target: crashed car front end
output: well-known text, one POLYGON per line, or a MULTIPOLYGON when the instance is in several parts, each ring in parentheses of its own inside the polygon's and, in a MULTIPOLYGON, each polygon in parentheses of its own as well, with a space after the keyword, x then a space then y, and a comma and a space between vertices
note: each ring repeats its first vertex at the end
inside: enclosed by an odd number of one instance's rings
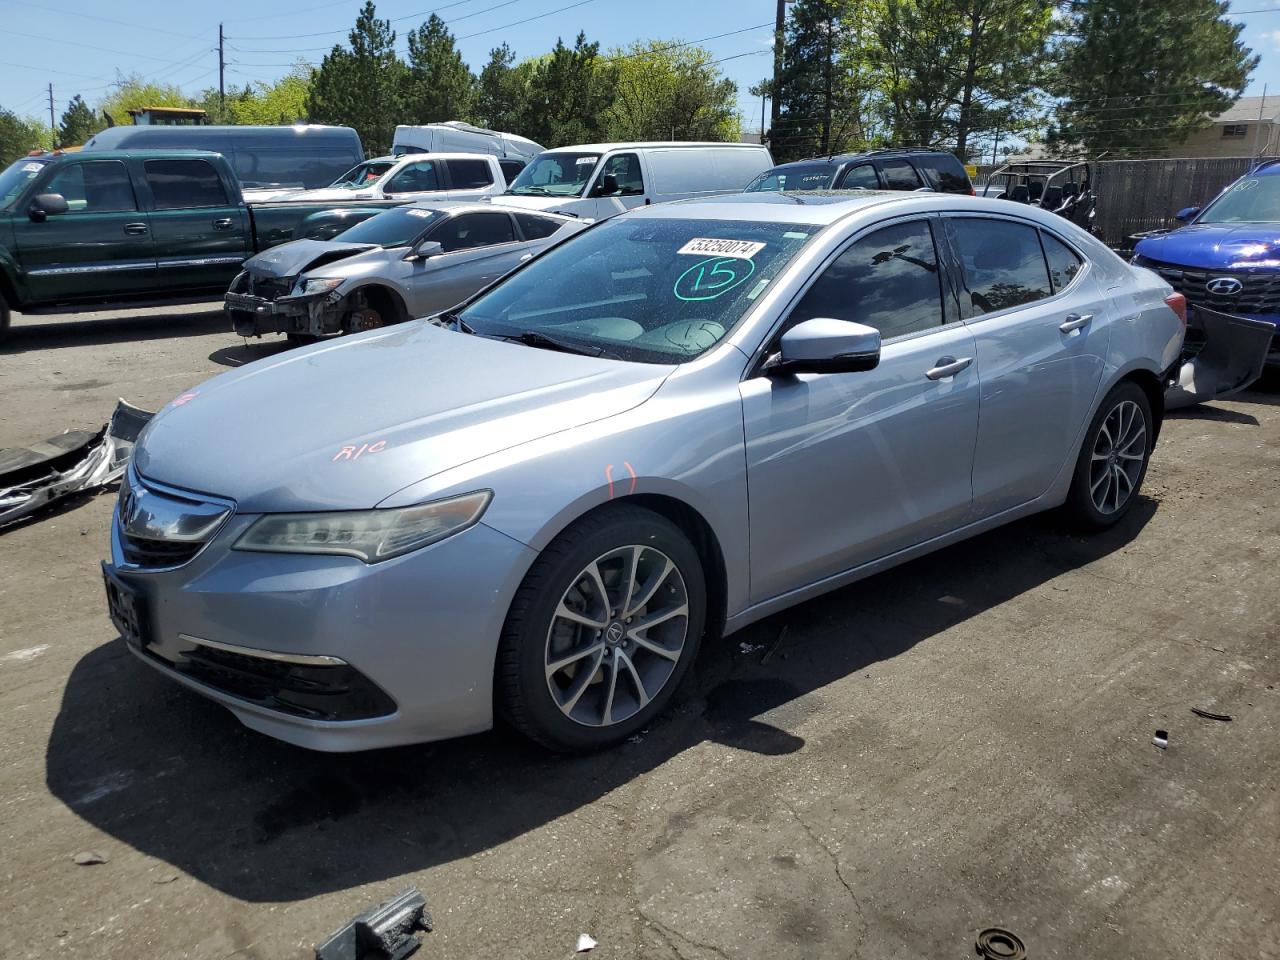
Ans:
POLYGON ((225 308, 236 334, 243 337, 259 337, 267 333, 320 336, 341 332, 343 319, 350 306, 343 304, 346 295, 342 289, 345 278, 321 278, 279 277, 261 276, 245 269, 234 279, 224 299, 225 308))

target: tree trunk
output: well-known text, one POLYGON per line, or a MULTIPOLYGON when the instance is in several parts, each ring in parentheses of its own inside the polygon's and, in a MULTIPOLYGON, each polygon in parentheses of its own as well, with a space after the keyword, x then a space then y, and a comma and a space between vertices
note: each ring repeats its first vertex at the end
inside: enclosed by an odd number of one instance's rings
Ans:
POLYGON ((967 161, 967 143, 970 131, 973 94, 976 81, 978 48, 982 26, 980 10, 981 4, 976 2, 970 12, 970 26, 968 40, 968 56, 962 90, 960 108, 957 125, 956 154, 967 161))

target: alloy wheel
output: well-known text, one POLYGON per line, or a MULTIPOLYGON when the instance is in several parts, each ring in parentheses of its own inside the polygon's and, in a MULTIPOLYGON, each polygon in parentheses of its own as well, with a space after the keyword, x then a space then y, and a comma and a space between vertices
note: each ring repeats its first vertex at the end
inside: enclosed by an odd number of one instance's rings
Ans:
POLYGON ((606 727, 625 721, 647 706, 668 683, 685 649, 689 623, 689 600, 683 576, 673 561, 662 551, 646 545, 623 545, 597 558, 576 576, 559 601, 548 629, 545 650, 545 678, 554 703, 566 717, 585 726, 606 727))
POLYGON ((1090 496, 1096 509, 1103 515, 1114 514, 1128 501, 1140 479, 1147 453, 1146 420, 1138 404, 1131 400, 1123 400, 1111 410, 1101 424, 1096 435, 1090 463, 1090 496))

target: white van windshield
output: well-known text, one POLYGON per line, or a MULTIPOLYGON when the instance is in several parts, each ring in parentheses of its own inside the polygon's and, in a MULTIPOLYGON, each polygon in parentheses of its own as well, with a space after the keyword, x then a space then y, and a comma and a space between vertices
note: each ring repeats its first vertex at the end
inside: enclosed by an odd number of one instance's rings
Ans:
POLYGON ((590 153, 551 152, 542 154, 522 170, 508 190, 508 194, 527 196, 553 196, 558 197, 581 196, 602 155, 590 153))

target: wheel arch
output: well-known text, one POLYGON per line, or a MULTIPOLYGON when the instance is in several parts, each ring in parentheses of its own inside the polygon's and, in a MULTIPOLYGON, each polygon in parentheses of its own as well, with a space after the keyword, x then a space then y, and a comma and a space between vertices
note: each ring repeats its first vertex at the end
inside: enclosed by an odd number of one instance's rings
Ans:
POLYGON ((1158 375, 1150 370, 1143 368, 1136 368, 1129 371, 1117 380, 1115 385, 1126 382, 1132 382, 1139 386, 1147 397, 1152 412, 1153 427, 1152 448, 1158 441, 1164 414, 1164 389, 1158 375))
POLYGON ((373 281, 354 287, 343 299, 349 301, 358 294, 364 296, 371 307, 392 318, 390 323, 398 323, 413 319, 409 311, 404 297, 399 291, 384 283, 373 281))

